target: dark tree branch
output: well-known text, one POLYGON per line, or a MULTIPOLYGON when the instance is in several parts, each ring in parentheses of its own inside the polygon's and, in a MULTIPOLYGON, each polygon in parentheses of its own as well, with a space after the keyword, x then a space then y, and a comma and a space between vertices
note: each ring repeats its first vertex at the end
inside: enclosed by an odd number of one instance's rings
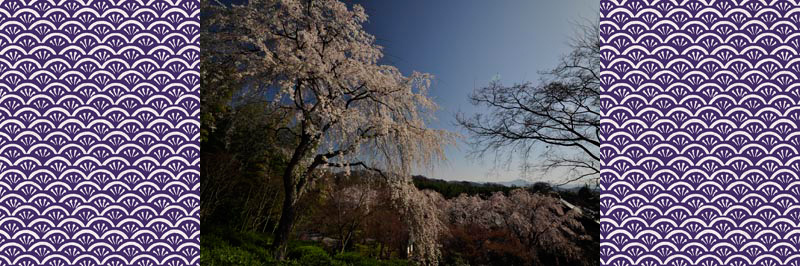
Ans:
POLYGON ((539 85, 528 82, 506 87, 497 80, 474 91, 470 98, 473 105, 485 107, 490 111, 484 115, 478 114, 471 116, 461 114, 456 117, 458 124, 469 132, 473 137, 470 142, 474 155, 483 156, 488 152, 519 154, 526 160, 535 144, 553 145, 545 155, 550 161, 542 166, 547 170, 555 168, 567 168, 576 175, 565 178, 566 183, 597 175, 599 171, 599 134, 600 112, 599 101, 601 88, 599 78, 600 60, 597 24, 583 27, 583 35, 572 43, 573 52, 562 58, 562 63, 550 71, 545 73, 546 77, 539 85), (579 153, 578 158, 571 158, 566 154, 572 154, 571 150, 579 153))

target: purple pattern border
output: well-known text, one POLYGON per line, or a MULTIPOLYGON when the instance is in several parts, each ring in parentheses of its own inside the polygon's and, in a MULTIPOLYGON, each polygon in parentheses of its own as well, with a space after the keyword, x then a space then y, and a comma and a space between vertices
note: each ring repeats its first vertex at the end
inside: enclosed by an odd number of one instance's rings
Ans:
POLYGON ((601 264, 618 266, 635 265, 800 265, 800 154, 800 81, 800 4, 796 1, 680 1, 602 0, 601 5, 602 72, 601 77, 603 83, 601 132, 603 163, 601 174, 601 264))
POLYGON ((199 72, 198 59, 199 1, 13 1, 0 1, 0 265, 197 265, 199 256, 199 72))

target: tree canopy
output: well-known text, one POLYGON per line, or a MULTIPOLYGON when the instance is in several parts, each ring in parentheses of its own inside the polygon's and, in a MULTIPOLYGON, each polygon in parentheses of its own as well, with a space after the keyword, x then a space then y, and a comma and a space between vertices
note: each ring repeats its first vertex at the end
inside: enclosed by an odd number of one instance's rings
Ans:
MULTIPOLYGON (((383 48, 374 43, 375 39, 361 27, 368 17, 360 5, 349 6, 337 0, 253 0, 242 6, 223 8, 207 4, 208 14, 203 19, 207 29, 202 40, 210 50, 205 56, 211 62, 227 62, 236 72, 245 93, 262 97, 287 120, 287 125, 276 130, 276 134, 287 134, 298 141, 282 149, 288 159, 283 175, 284 191, 283 211, 275 238, 276 245, 284 245, 292 228, 296 203, 323 170, 348 171, 354 167, 370 169, 381 172, 384 178, 398 177, 396 193, 403 202, 412 205, 414 198, 408 188, 410 184, 409 172, 416 167, 424 167, 444 158, 444 147, 453 141, 454 135, 449 132, 427 128, 438 105, 426 95, 432 78, 430 74, 415 72, 407 76, 393 66, 379 64, 383 48)), ((416 239, 424 239, 421 233, 416 239)))

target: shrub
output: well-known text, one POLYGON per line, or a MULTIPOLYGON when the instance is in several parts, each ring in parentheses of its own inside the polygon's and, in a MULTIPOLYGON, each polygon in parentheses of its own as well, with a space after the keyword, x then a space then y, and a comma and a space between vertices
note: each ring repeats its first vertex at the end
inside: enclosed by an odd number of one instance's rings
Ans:
POLYGON ((248 243, 255 244, 253 245, 265 247, 270 245, 271 244, 271 240, 269 236, 265 234, 261 233, 253 232, 242 232, 244 233, 239 233, 239 237, 243 242, 248 243))
POLYGON ((217 235, 208 234, 201 237, 201 249, 200 264, 209 266, 238 265, 275 265, 276 263, 267 249, 251 242, 260 242, 253 239, 246 240, 240 239, 245 235, 231 234, 224 238, 217 235), (234 239, 234 241, 226 241, 227 238, 234 239), (241 247, 237 245, 244 243, 241 247))
POLYGON ((346 252, 335 255, 334 259, 341 262, 345 265, 350 266, 409 266, 408 261, 399 259, 385 260, 381 261, 374 258, 364 256, 362 253, 354 252, 346 252))
POLYGON ((412 265, 406 260, 398 259, 389 259, 391 260, 387 260, 381 261, 380 265, 383 266, 408 266, 412 265))
POLYGON ((289 253, 289 258, 295 259, 300 265, 317 266, 328 266, 333 264, 334 262, 331 258, 326 251, 319 247, 313 246, 299 246, 292 249, 289 253))
POLYGON ((248 266, 255 265, 262 265, 262 260, 258 258, 253 254, 248 252, 244 249, 227 246, 219 248, 212 249, 207 252, 201 252, 201 262, 205 265, 213 266, 218 265, 248 266))
POLYGON ((365 257, 361 254, 357 252, 346 252, 338 254, 334 257, 335 260, 340 261, 344 263, 349 266, 376 266, 381 265, 379 261, 373 258, 365 257))
POLYGON ((350 264, 354 264, 360 262, 363 258, 359 253, 355 252, 344 252, 334 256, 334 259, 340 261, 350 264))
POLYGON ((258 258, 264 261, 272 261, 274 260, 272 252, 264 246, 261 246, 250 243, 248 243, 241 247, 251 253, 258 258))
POLYGON ((227 245, 224 240, 220 238, 215 235, 209 235, 201 235, 200 239, 202 248, 215 248, 227 245))

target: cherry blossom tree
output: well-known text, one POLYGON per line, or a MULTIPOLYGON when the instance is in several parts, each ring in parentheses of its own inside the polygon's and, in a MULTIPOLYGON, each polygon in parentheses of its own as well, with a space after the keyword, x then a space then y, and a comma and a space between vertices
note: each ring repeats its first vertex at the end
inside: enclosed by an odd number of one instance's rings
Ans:
POLYGON ((408 252, 410 252, 411 259, 425 265, 438 265, 441 254, 441 250, 439 250, 441 236, 446 233, 447 227, 444 219, 445 217, 441 207, 447 201, 439 193, 429 190, 419 190, 409 181, 407 182, 396 182, 392 184, 394 193, 393 198, 398 199, 401 212, 408 225, 410 239, 408 252))
MULTIPOLYGON (((415 72, 406 76, 395 67, 378 63, 383 56, 381 47, 375 44, 375 38, 361 27, 368 17, 363 7, 355 4, 351 7, 337 0, 251 0, 245 5, 224 8, 207 3, 207 14, 202 15, 206 30, 201 35, 201 42, 211 50, 205 59, 232 62, 236 66, 238 78, 247 81, 245 87, 261 89, 256 95, 262 95, 291 119, 289 125, 280 129, 275 133, 293 137, 298 143, 285 151, 289 159, 282 176, 284 195, 281 217, 273 241, 276 257, 282 258, 297 215, 296 203, 323 171, 348 171, 352 168, 362 168, 388 173, 380 176, 388 178, 400 177, 396 187, 398 197, 416 196, 408 191, 408 178, 411 168, 428 166, 444 158, 444 147, 453 142, 454 135, 445 131, 427 128, 438 105, 427 95, 432 75, 415 72)), ((413 207, 415 200, 404 201, 413 207)))
POLYGON ((349 180, 345 177, 337 180, 323 191, 325 203, 317 214, 324 217, 316 217, 315 226, 330 235, 335 235, 339 240, 342 253, 347 244, 353 240, 355 231, 364 225, 382 228, 382 230, 405 231, 408 236, 395 236, 387 237, 381 232, 374 232, 375 229, 369 229, 367 233, 392 240, 407 240, 403 245, 402 252, 409 252, 410 258, 425 265, 437 265, 441 251, 437 248, 441 245, 440 238, 447 229, 444 223, 444 213, 441 207, 447 201, 438 193, 431 190, 419 190, 412 184, 404 182, 400 179, 390 179, 388 183, 383 179, 376 179, 375 176, 380 174, 359 171, 349 180), (398 226, 393 219, 403 218, 404 226, 398 226))
POLYGON ((522 245, 528 247, 528 253, 523 256, 526 260, 532 261, 534 265, 552 264, 544 255, 563 259, 562 263, 573 263, 590 264, 585 261, 584 251, 576 244, 578 241, 590 239, 579 220, 580 213, 569 209, 557 198, 539 193, 531 193, 521 188, 510 192, 507 196, 501 192, 497 192, 487 199, 476 196, 468 196, 464 194, 448 201, 446 205, 441 205, 445 211, 446 221, 457 227, 476 227, 482 230, 498 230, 509 233, 508 240, 520 241, 522 245))

